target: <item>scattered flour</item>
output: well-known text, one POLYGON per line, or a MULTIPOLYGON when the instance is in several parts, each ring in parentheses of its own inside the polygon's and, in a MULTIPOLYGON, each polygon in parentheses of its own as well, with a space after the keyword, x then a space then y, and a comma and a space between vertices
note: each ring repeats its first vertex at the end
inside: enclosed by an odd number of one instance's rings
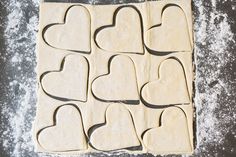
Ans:
MULTIPOLYGON (((195 30, 195 53, 196 75, 195 87, 196 87, 195 97, 196 117, 196 147, 195 154, 201 156, 217 156, 218 149, 225 149, 223 144, 227 143, 225 136, 230 130, 235 137, 235 131, 231 128, 235 125, 236 113, 236 102, 231 98, 235 93, 235 80, 230 79, 229 73, 226 72, 233 69, 224 69, 234 62, 236 54, 228 49, 236 43, 233 39, 234 35, 231 30, 227 14, 217 9, 217 5, 222 2, 214 0, 205 2, 202 0, 194 0, 195 10, 195 22, 194 26, 195 30)), ((9 0, 1 2, 7 10, 7 16, 6 23, 1 23, 4 27, 4 36, 6 44, 5 54, 0 56, 6 66, 5 70, 6 74, 6 83, 4 87, 5 100, 1 102, 1 116, 5 125, 0 127, 2 135, 0 140, 5 152, 6 156, 18 157, 39 156, 48 156, 44 154, 35 154, 31 136, 32 130, 32 123, 34 119, 36 107, 36 75, 34 69, 36 65, 35 44, 36 35, 38 20, 38 8, 39 2, 36 0, 9 0)), ((233 11, 236 6, 232 6, 233 11)), ((232 149, 231 152, 236 151, 232 149)))
MULTIPOLYGON (((223 13, 219 10, 217 10, 218 1, 212 0, 210 4, 212 4, 210 10, 204 7, 203 1, 195 1, 195 5, 199 13, 195 15, 199 18, 195 18, 195 54, 196 74, 196 78, 195 87, 196 85, 195 102, 196 107, 197 143, 196 154, 206 155, 210 152, 211 156, 219 156, 218 151, 221 149, 225 150, 224 145, 226 144, 225 137, 230 131, 235 138, 235 129, 236 111, 236 104, 234 96, 236 90, 234 84, 236 83, 235 80, 230 79, 230 72, 233 69, 225 69, 228 67, 232 67, 232 65, 235 60, 236 54, 230 49, 234 44, 235 46, 234 35, 231 30, 227 14, 223 13)), ((228 152, 235 152, 232 147, 228 152)))

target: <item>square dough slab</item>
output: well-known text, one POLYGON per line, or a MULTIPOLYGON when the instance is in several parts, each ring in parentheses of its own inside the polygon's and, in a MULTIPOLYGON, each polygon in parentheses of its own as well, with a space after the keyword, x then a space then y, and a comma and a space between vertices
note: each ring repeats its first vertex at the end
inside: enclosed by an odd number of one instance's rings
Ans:
POLYGON ((33 138, 38 152, 43 152, 65 154, 74 154, 109 151, 122 151, 134 154, 142 153, 163 154, 193 154, 193 108, 192 97, 193 67, 192 60, 193 44, 191 0, 166 0, 159 1, 113 5, 94 5, 66 3, 40 3, 40 16, 37 46, 37 61, 38 97, 36 117, 34 124, 34 131, 33 138))

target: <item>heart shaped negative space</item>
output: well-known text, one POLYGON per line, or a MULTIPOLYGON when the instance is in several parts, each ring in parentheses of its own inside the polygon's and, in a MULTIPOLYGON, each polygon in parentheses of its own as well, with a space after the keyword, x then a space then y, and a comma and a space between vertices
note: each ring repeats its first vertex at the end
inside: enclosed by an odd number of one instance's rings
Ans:
POLYGON ((190 52, 192 48, 190 40, 189 30, 185 14, 182 8, 174 4, 169 4, 164 7, 162 13, 162 23, 151 27, 147 32, 148 38, 147 43, 146 41, 146 46, 153 51, 166 53, 167 52, 188 51, 190 52))
POLYGON ((95 79, 92 84, 92 91, 95 97, 100 100, 105 101, 116 102, 120 102, 127 103, 132 102, 132 104, 137 104, 139 101, 139 97, 137 84, 136 73, 133 61, 127 56, 117 55, 119 56, 113 56, 110 60, 110 65, 108 74, 102 75, 95 79))
POLYGON ((87 149, 87 145, 86 138, 84 133, 82 120, 81 115, 79 109, 71 104, 67 104, 58 108, 55 112, 55 121, 53 125, 45 128, 41 130, 38 134, 38 141, 42 148, 48 151, 58 152, 65 151, 71 151, 82 150, 87 149))
POLYGON ((154 128, 151 129, 145 132, 143 138, 144 144, 147 148, 149 151, 160 154, 175 154, 190 153, 192 152, 192 148, 190 143, 189 128, 188 130, 187 118, 183 110, 177 107, 170 107, 166 109, 165 109, 161 115, 161 126, 154 128))
POLYGON ((113 19, 113 23, 110 25, 104 26, 97 29, 95 33, 95 41, 100 48, 109 52, 129 53, 142 54, 144 53, 142 32, 143 32, 141 16, 138 10, 133 6, 128 6, 123 6, 118 8, 114 13, 113 19))
POLYGON ((142 98, 147 105, 154 106, 170 105, 179 104, 186 104, 190 102, 190 100, 188 90, 185 73, 181 62, 176 58, 170 58, 165 60, 160 64, 160 65, 158 73, 159 74, 159 78, 160 79, 149 82, 143 86, 142 90, 141 91, 142 98))
POLYGON ((107 151, 123 149, 133 147, 140 146, 140 143, 136 133, 131 114, 122 104, 112 104, 107 108, 106 113, 106 123, 102 126, 99 127, 93 131, 90 137, 90 141, 92 145, 92 146, 99 150, 107 151))
POLYGON ((44 40, 46 43, 54 48, 65 50, 69 50, 73 51, 86 53, 90 53, 91 46, 90 41, 91 34, 90 31, 91 31, 90 27, 90 14, 88 10, 84 7, 79 5, 75 5, 68 8, 65 14, 65 15, 63 23, 51 24, 45 27, 43 31, 43 36, 44 40))
POLYGON ((42 87, 46 94, 56 99, 59 99, 64 101, 67 100, 83 101, 83 102, 87 101, 87 87, 89 68, 88 62, 86 58, 82 56, 78 55, 69 55, 64 58, 64 59, 61 64, 61 69, 57 71, 51 71, 44 73, 41 77, 41 83, 42 87))

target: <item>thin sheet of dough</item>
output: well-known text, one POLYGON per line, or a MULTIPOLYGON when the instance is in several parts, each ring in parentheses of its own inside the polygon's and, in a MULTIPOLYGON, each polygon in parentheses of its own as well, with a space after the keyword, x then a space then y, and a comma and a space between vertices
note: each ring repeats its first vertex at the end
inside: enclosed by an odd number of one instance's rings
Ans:
POLYGON ((119 55, 112 58, 111 58, 109 70, 109 74, 104 75, 100 76, 93 81, 92 86, 92 91, 95 97, 102 100, 107 101, 119 102, 124 101, 122 102, 129 101, 138 101, 139 99, 139 94, 137 85, 136 72, 133 61, 128 57, 126 56, 119 55))
POLYGON ((78 109, 72 105, 68 104, 63 106, 59 107, 55 113, 55 121, 53 126, 49 126, 41 130, 38 134, 38 140, 40 145, 44 148, 51 151, 59 151, 57 152, 64 151, 83 150, 87 148, 86 138, 84 133, 82 121, 80 113, 78 109))
POLYGON ((96 40, 98 46, 105 51, 119 52, 122 53, 130 53, 143 54, 144 52, 142 35, 143 33, 142 24, 142 20, 138 12, 135 7, 129 6, 125 6, 127 7, 122 7, 118 8, 114 14, 113 18, 112 23, 111 25, 107 25, 97 29, 95 40, 96 40), (109 42, 107 42, 108 37, 109 38, 109 42))
POLYGON ((77 5, 73 6, 71 6, 67 11, 65 15, 63 23, 59 23, 51 24, 45 27, 43 36, 46 43, 51 46, 57 49, 70 50, 83 53, 89 53, 91 49, 90 40, 90 26, 91 28, 90 19, 91 21, 89 12, 85 7, 77 5), (74 18, 76 18, 80 19, 79 21, 75 21, 74 18))
POLYGON ((188 89, 187 88, 187 87, 185 75, 185 72, 181 63, 177 59, 173 58, 168 58, 161 63, 158 70, 157 71, 159 77, 156 81, 149 82, 143 86, 141 93, 143 100, 149 104, 154 106, 163 105, 185 104, 190 104, 188 89))
POLYGON ((106 151, 118 150, 123 148, 127 148, 139 146, 140 144, 139 140, 136 134, 135 128, 130 112, 123 105, 118 103, 119 104, 113 104, 109 106, 108 107, 106 111, 106 123, 99 127, 93 131, 90 137, 90 141, 91 143, 96 149, 106 151), (128 140, 123 140, 125 139, 130 139, 128 140))
POLYGON ((190 144, 189 137, 188 127, 185 114, 180 108, 176 107, 171 107, 164 110, 160 117, 160 122, 156 122, 161 124, 161 126, 157 126, 156 128, 152 128, 148 130, 144 133, 144 138, 143 136, 144 143, 149 150, 152 151, 157 152, 161 154, 168 152, 168 153, 173 154, 177 152, 188 152, 192 149, 190 144))
MULTIPOLYGON (((161 24, 161 11, 164 6, 170 3, 176 4, 182 8, 186 16, 188 26, 189 40, 192 48, 193 43, 192 34, 192 24, 191 1, 187 0, 182 0, 178 1, 172 0, 159 1, 140 3, 132 3, 128 4, 136 8, 140 14, 142 19, 143 34, 140 40, 144 40, 143 53, 126 53, 118 49, 117 51, 111 50, 104 50, 98 47, 95 42, 94 35, 97 29, 112 24, 114 13, 119 6, 127 6, 127 4, 111 5, 95 5, 60 3, 40 3, 40 17, 38 38, 37 51, 37 72, 39 85, 36 118, 34 125, 34 132, 33 137, 36 146, 36 150, 40 152, 44 152, 66 154, 76 154, 99 151, 88 144, 87 149, 71 151, 53 151, 42 147, 38 141, 37 136, 40 130, 53 125, 54 115, 57 108, 65 104, 70 103, 74 104, 80 109, 84 132, 86 137, 90 136, 91 128, 95 125, 104 123, 106 120, 106 111, 111 102, 101 101, 95 97, 92 89, 93 83, 96 79, 109 73, 112 56, 114 58, 120 55, 131 60, 135 70, 122 69, 121 74, 127 71, 133 73, 134 70, 136 77, 136 84, 138 96, 134 97, 139 99, 138 104, 132 105, 121 102, 113 102, 115 106, 122 103, 132 116, 133 122, 138 140, 141 144, 141 148, 135 149, 118 149, 133 154, 150 152, 154 154, 161 154, 157 151, 148 149, 144 144, 143 135, 146 130, 150 128, 156 128, 161 114, 166 108, 157 108, 148 107, 141 99, 141 95, 142 87, 149 82, 155 81, 159 78, 158 74, 158 70, 161 64, 167 59, 171 57, 176 57, 182 64, 184 68, 186 85, 186 90, 189 96, 189 105, 184 105, 178 104, 177 106, 182 109, 186 116, 186 120, 189 134, 189 143, 191 147, 190 151, 174 152, 177 154, 191 154, 193 151, 193 114, 192 91, 193 72, 192 63, 192 51, 178 52, 169 54, 164 52, 162 56, 152 54, 144 47, 150 42, 150 38, 147 32, 151 26, 161 24), (45 72, 59 71, 63 60, 67 55, 74 55, 84 57, 88 62, 88 67, 87 92, 86 101, 82 101, 54 99, 46 94, 40 83, 40 79, 45 72), (73 5, 81 5, 87 9, 91 19, 90 23, 91 25, 90 36, 91 53, 76 52, 76 51, 63 50, 63 48, 55 48, 47 44, 43 38, 44 28, 51 24, 63 24, 66 11, 73 5)), ((139 34, 140 28, 131 27, 139 34)), ((86 68, 83 68, 79 73, 87 73, 86 68)), ((118 75, 114 78, 118 79, 123 77, 118 75)), ((82 36, 88 33, 82 31, 82 36)), ((105 39, 102 39, 110 42, 109 38, 105 39)), ((162 98, 168 100, 168 96, 162 98)), ((168 154, 171 152, 164 152, 163 154, 168 154)), ((70 43, 75 41, 66 40, 70 43)), ((64 84, 59 87, 63 89, 64 84)), ((132 92, 130 95, 137 95, 132 92)), ((121 44, 120 48, 125 48, 121 44)), ((138 50, 142 48, 138 45, 138 50)), ((74 69, 74 73, 79 72, 74 69)), ((104 85, 104 89, 109 88, 104 85)), ((112 141, 109 145, 113 146, 112 141)), ((84 24, 89 26, 88 22, 84 24)), ((78 23, 81 20, 77 19, 78 23)), ((131 25, 134 23, 131 21, 131 25)), ((133 42, 131 40, 127 42, 133 42)))
POLYGON ((65 99, 69 100, 86 101, 87 99, 87 83, 89 72, 89 67, 88 62, 85 57, 78 55, 67 55, 62 61, 61 65, 61 69, 57 71, 52 71, 46 72, 42 75, 41 80, 42 87, 47 94, 52 97, 56 99, 65 99), (74 72, 77 71, 76 73, 74 72))

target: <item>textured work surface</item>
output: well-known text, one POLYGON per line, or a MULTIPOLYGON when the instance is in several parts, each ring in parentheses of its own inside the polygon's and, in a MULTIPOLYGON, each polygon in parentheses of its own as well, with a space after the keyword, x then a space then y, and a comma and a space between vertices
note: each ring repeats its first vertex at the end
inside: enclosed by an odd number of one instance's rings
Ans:
MULTIPOLYGON (((195 156, 213 156, 228 157, 236 155, 236 141, 235 134, 236 126, 235 122, 236 116, 236 106, 235 101, 236 85, 236 69, 235 56, 236 48, 235 40, 236 26, 235 22, 236 12, 236 4, 232 0, 218 1, 214 0, 210 1, 206 1, 194 0, 193 5, 194 14, 195 42, 195 58, 196 68, 195 95, 196 121, 195 125, 196 133, 195 137, 196 145, 195 156)), ((36 64, 35 49, 35 35, 37 31, 38 17, 38 1, 22 0, 2 0, 0 4, 0 69, 1 73, 0 78, 0 92, 1 96, 0 101, 0 132, 1 136, 0 141, 0 157, 22 157, 47 156, 43 154, 35 154, 31 137, 32 131, 32 123, 34 119, 36 106, 36 81, 35 68, 36 64)), ((90 156, 110 156, 105 154, 94 154, 90 156)), ((101 3, 112 3, 107 0, 101 3)), ((129 156, 127 153, 121 156, 129 156)), ((94 5, 99 2, 93 1, 94 5)), ((119 1, 112 1, 115 3, 121 2, 119 1)), ((148 156, 147 154, 142 156, 148 156)))

